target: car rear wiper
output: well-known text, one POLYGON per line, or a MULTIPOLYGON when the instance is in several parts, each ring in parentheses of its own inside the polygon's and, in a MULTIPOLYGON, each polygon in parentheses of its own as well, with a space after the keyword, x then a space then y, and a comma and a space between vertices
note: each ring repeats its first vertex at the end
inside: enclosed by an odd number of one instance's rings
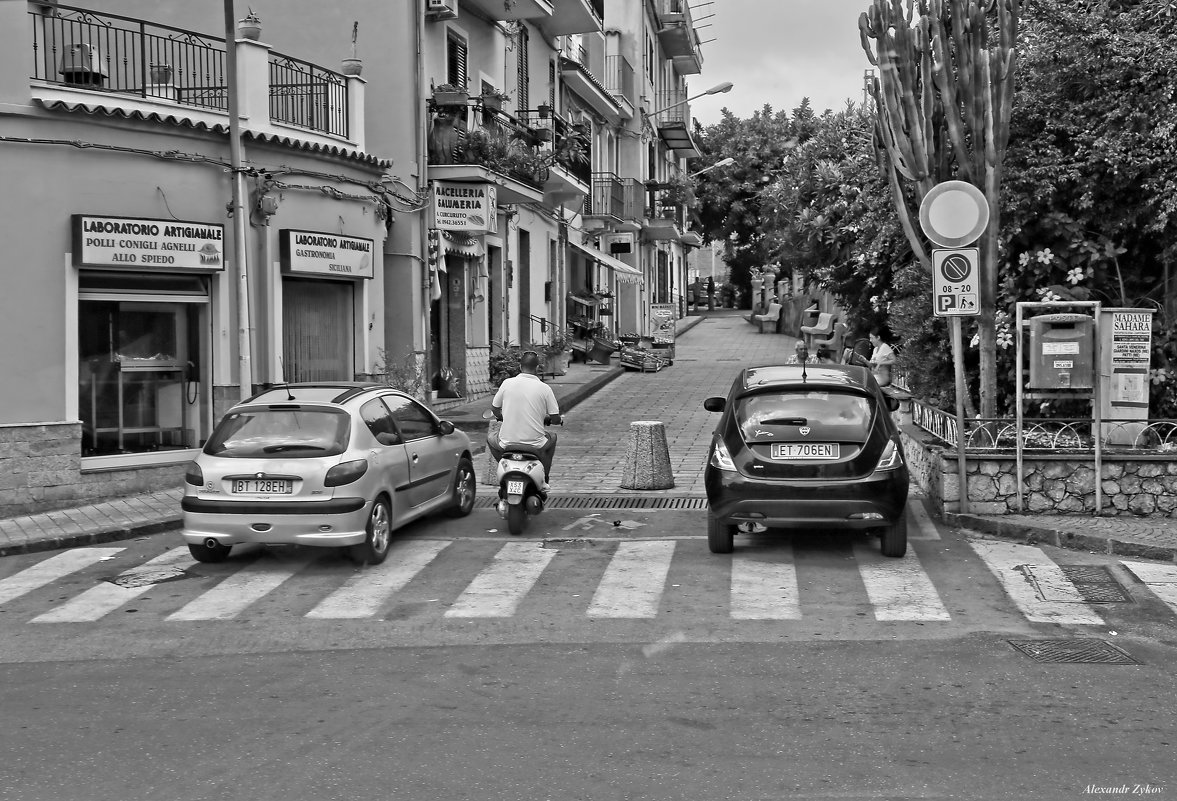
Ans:
POLYGON ((801 426, 809 424, 807 418, 799 417, 783 417, 781 418, 772 418, 760 421, 758 425, 797 425, 801 426))
POLYGON ((319 445, 308 444, 290 444, 272 445, 263 447, 262 451, 266 453, 275 453, 287 451, 299 450, 323 451, 327 449, 319 445))

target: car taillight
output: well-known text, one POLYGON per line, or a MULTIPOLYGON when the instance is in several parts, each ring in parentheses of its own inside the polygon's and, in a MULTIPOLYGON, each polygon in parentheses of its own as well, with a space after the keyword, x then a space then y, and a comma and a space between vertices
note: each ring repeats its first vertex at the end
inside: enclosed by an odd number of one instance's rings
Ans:
POLYGON ((729 452, 723 441, 717 438, 715 441, 710 458, 710 464, 717 469, 727 471, 735 471, 736 468, 729 452))
POLYGON ((185 482, 190 485, 197 486, 202 486, 204 482, 202 470, 197 463, 194 461, 188 463, 185 475, 185 482))
POLYGON ((902 467, 902 455, 894 440, 888 440, 887 444, 875 469, 876 472, 894 470, 902 467))
POLYGON ((368 468, 367 460, 354 460, 337 465, 331 468, 327 473, 324 480, 324 485, 328 487, 341 486, 354 482, 364 475, 368 468))

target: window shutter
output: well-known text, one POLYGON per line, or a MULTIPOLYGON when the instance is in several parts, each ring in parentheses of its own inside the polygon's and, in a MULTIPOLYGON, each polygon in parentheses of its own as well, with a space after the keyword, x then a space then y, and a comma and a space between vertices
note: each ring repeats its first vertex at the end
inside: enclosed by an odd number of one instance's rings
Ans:
POLYGON ((526 26, 520 26, 517 43, 518 47, 517 101, 519 110, 530 110, 529 91, 529 34, 526 26))
POLYGON ((467 58, 468 50, 466 42, 460 37, 450 32, 447 37, 447 82, 462 88, 467 87, 467 58))
POLYGON ((549 104, 554 110, 556 107, 556 65, 555 61, 549 61, 549 74, 548 78, 549 84, 549 104))

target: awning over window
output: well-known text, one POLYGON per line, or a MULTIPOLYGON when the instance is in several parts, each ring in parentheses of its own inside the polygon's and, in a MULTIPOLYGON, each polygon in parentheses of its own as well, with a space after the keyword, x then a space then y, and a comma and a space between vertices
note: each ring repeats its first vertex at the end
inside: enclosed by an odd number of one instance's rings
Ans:
POLYGON ((640 270, 616 258, 590 246, 580 244, 570 239, 569 243, 574 247, 606 267, 614 271, 618 280, 627 283, 642 283, 642 274, 640 270))

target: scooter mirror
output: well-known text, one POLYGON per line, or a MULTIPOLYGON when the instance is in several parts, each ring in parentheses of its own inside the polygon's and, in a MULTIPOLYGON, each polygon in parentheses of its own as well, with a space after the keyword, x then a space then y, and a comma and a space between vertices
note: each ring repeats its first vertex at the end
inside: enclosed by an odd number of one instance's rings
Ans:
POLYGON ((494 419, 494 415, 492 410, 488 409, 482 413, 481 418, 487 420, 494 419))

